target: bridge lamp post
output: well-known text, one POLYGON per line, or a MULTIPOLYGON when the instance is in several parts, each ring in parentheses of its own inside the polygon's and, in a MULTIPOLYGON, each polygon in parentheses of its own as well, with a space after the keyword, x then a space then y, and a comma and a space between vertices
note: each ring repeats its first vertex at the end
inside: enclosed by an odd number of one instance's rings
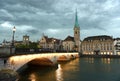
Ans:
POLYGON ((14 35, 16 30, 15 25, 12 30, 13 32, 12 38, 12 42, 10 48, 10 54, 13 54, 15 52, 14 47, 14 35))
POLYGON ((56 48, 55 44, 56 40, 54 38, 54 52, 56 52, 56 48))
POLYGON ((12 42, 12 47, 14 47, 14 35, 16 30, 15 25, 12 30, 13 31, 12 42))

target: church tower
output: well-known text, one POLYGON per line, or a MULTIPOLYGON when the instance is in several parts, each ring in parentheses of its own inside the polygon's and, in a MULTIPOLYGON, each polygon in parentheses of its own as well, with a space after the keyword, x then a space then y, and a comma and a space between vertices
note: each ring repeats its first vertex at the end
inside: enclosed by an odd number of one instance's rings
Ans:
POLYGON ((77 10, 76 11, 75 15, 75 19, 74 32, 74 37, 75 45, 75 49, 76 47, 78 52, 80 49, 80 28, 78 23, 77 10))
POLYGON ((29 45, 29 36, 28 35, 24 35, 23 38, 23 44, 28 45, 29 45))

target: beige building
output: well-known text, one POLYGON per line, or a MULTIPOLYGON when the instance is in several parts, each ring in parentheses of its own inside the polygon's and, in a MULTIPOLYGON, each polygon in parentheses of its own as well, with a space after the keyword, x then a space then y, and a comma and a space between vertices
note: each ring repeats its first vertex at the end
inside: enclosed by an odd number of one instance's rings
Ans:
POLYGON ((120 55, 120 38, 115 38, 114 41, 114 55, 120 55))
POLYGON ((110 36, 104 35, 100 35, 102 36, 93 36, 85 38, 82 42, 82 53, 84 54, 95 55, 93 54, 100 55, 113 55, 114 47, 113 42, 114 44, 114 41, 112 37, 110 36))
POLYGON ((77 12, 76 10, 75 19, 74 32, 74 37, 70 36, 66 37, 62 44, 63 45, 63 49, 66 51, 76 51, 80 52, 80 44, 81 46, 80 37, 80 28, 78 23, 77 12))
POLYGON ((62 44, 63 44, 63 47, 64 51, 68 51, 67 52, 71 51, 75 51, 74 47, 75 45, 74 37, 69 36, 66 38, 65 39, 62 44))
POLYGON ((39 42, 39 47, 45 49, 50 49, 55 51, 60 50, 62 50, 62 41, 58 39, 54 38, 50 38, 47 36, 45 36, 43 35, 39 42))

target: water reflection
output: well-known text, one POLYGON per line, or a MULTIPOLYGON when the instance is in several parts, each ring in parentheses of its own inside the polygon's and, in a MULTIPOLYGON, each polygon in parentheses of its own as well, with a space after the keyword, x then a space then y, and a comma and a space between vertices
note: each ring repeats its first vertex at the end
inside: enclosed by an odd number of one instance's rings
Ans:
POLYGON ((111 59, 109 58, 101 58, 102 63, 106 64, 110 64, 111 63, 111 59))
POLYGON ((24 70, 21 74, 20 72, 20 77, 19 81, 56 81, 55 74, 55 70, 56 72, 57 67, 44 67, 36 66, 38 67, 34 66, 32 66, 28 67, 26 70, 25 68, 25 72, 24 70))
POLYGON ((86 62, 90 63, 94 63, 94 58, 90 58, 92 57, 88 58, 85 58, 86 62))
POLYGON ((75 59, 73 60, 72 60, 66 63, 62 63, 61 66, 61 67, 63 70, 64 71, 69 71, 67 72, 71 71, 75 71, 80 69, 79 65, 78 62, 79 64, 79 59, 75 59))
POLYGON ((63 74, 62 69, 60 64, 58 64, 58 69, 56 71, 56 80, 59 81, 63 81, 63 74))
MULTIPOLYGON (((100 58, 91 58, 92 57, 88 58, 85 58, 85 61, 92 64, 95 62, 97 62, 101 63, 99 59, 100 58)), ((102 63, 107 64, 110 64, 112 60, 111 58, 101 58, 100 59, 101 59, 102 63)))
POLYGON ((56 81, 65 81, 64 78, 65 76, 63 75, 66 75, 70 78, 75 75, 72 75, 72 72, 79 71, 80 70, 79 63, 80 60, 78 59, 73 59, 75 60, 71 60, 71 61, 58 64, 58 69, 56 71, 56 81), (71 74, 69 76, 66 74, 71 74))
POLYGON ((36 78, 35 74, 32 73, 29 77, 29 80, 32 81, 37 81, 36 78))
POLYGON ((32 68, 27 68, 26 71, 23 72, 21 76, 19 81, 120 81, 119 74, 120 76, 120 69, 119 71, 120 65, 120 59, 118 58, 119 59, 103 58, 81 58, 79 59, 71 60, 70 62, 62 63, 61 62, 58 66, 58 68, 52 68, 54 67, 50 68, 49 67, 45 68, 47 67, 40 68, 42 67, 32 68))
POLYGON ((94 58, 89 58, 88 61, 90 63, 94 63, 94 58))

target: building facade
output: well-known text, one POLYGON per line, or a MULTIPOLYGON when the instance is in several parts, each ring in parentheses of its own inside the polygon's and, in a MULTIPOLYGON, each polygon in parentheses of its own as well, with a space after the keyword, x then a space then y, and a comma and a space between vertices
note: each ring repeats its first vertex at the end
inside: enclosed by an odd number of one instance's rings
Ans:
POLYGON ((39 42, 39 47, 43 49, 50 49, 54 51, 62 50, 62 40, 54 38, 50 38, 47 36, 45 36, 43 35, 39 42))
POLYGON ((114 38, 114 54, 116 55, 120 55, 120 38, 116 38, 115 40, 114 38))
POLYGON ((100 35, 102 36, 93 36, 85 38, 82 42, 82 46, 81 44, 82 48, 82 52, 83 54, 96 55, 113 55, 114 53, 113 54, 114 48, 114 44, 113 43, 114 41, 112 37, 110 36, 104 35, 100 35))
POLYGON ((80 52, 80 44, 81 46, 80 37, 80 28, 78 22, 77 12, 76 10, 75 19, 74 32, 74 37, 70 36, 66 37, 63 41, 63 45, 62 43, 63 47, 63 49, 66 51, 76 51, 80 52))
POLYGON ((66 37, 62 44, 63 44, 63 47, 64 51, 70 52, 71 51, 75 51, 74 47, 75 45, 74 37, 69 36, 67 37, 66 37))

